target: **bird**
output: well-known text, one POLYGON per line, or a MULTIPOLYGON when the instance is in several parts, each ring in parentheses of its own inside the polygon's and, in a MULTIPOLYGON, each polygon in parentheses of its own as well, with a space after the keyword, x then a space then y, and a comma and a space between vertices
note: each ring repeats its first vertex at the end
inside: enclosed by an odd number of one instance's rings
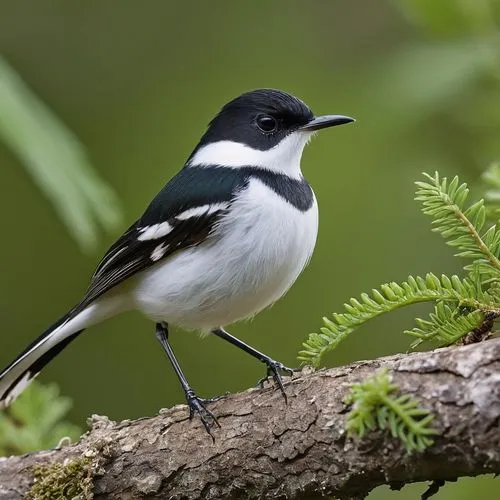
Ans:
POLYGON ((169 342, 169 325, 214 335, 242 350, 266 365, 266 379, 272 379, 286 397, 281 375, 292 373, 291 369, 231 335, 225 327, 238 321, 252 317, 281 298, 296 280, 311 258, 318 233, 318 206, 313 190, 302 174, 301 159, 304 148, 316 132, 322 129, 354 122, 352 117, 341 115, 316 116, 302 100, 281 90, 263 88, 246 92, 228 102, 210 122, 205 132, 181 169, 157 194, 143 213, 108 250, 98 265, 82 300, 32 342, 0 374, 0 408, 7 408, 51 360, 87 328, 128 310, 138 310, 155 323, 156 337, 170 361, 184 391, 190 418, 197 413, 209 435, 214 424, 220 426, 215 416, 207 407, 208 400, 200 398, 189 384, 169 342))

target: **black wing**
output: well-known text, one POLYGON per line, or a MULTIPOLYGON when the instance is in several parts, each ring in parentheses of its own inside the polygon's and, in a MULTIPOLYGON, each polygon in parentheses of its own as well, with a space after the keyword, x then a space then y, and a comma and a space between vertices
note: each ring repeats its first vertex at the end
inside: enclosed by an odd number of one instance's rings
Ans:
POLYGON ((176 251, 202 243, 211 233, 218 220, 226 211, 220 204, 220 209, 210 210, 208 205, 206 212, 183 219, 172 218, 168 222, 171 229, 168 233, 161 237, 143 240, 139 239, 149 227, 141 227, 136 223, 127 230, 122 236, 107 252, 93 275, 90 285, 82 302, 77 308, 81 309, 126 279, 138 272, 167 257, 176 251))
POLYGON ((225 213, 237 192, 247 184, 248 176, 243 170, 227 168, 219 166, 205 166, 203 167, 185 167, 174 176, 153 200, 142 217, 131 226, 108 251, 94 273, 88 291, 78 309, 82 309, 99 297, 134 274, 169 256, 174 252, 201 243, 210 236, 216 224, 225 213))

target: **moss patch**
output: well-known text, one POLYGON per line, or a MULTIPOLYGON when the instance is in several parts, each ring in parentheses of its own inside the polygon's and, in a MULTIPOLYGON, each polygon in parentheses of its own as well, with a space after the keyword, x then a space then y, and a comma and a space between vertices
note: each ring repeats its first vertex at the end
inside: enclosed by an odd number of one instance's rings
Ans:
POLYGON ((63 500, 68 499, 91 500, 93 497, 93 468, 91 458, 82 457, 62 463, 54 463, 46 465, 38 465, 34 467, 33 472, 35 482, 30 490, 25 497, 28 500, 63 500))

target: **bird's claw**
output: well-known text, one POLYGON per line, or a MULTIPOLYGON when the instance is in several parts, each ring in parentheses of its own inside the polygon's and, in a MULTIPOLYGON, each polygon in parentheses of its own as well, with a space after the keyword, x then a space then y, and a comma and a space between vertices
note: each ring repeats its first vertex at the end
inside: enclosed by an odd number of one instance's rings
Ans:
POLYGON ((211 401, 200 398, 192 391, 187 391, 186 396, 187 404, 189 408, 189 417, 191 420, 196 412, 199 416, 201 421, 205 429, 215 443, 215 438, 212 433, 211 428, 213 424, 217 425, 219 428, 221 427, 216 417, 205 405, 211 401))
POLYGON ((271 359, 264 359, 263 361, 267 366, 267 372, 266 377, 262 378, 258 383, 258 387, 263 388, 264 382, 268 382, 271 377, 280 390, 285 400, 285 404, 287 401, 287 396, 284 388, 283 381, 280 371, 287 374, 291 377, 293 376, 294 370, 285 366, 280 362, 275 361, 271 359))

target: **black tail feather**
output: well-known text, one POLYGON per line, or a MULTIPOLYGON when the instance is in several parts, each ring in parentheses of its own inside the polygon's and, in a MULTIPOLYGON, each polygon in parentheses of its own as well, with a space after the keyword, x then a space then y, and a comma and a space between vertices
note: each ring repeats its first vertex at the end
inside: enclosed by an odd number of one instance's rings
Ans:
POLYGON ((42 341, 46 337, 50 335, 54 330, 63 324, 72 317, 72 311, 70 311, 53 324, 31 342, 13 361, 0 372, 0 379, 22 358, 26 355, 25 354, 42 341))
POLYGON ((38 375, 44 367, 84 330, 81 330, 67 337, 46 352, 24 371, 12 383, 5 392, 7 396, 12 390, 28 372, 28 379, 30 380, 38 375))
POLYGON ((23 350, 0 374, 0 408, 8 406, 15 398, 44 367, 72 341, 83 331, 83 329, 70 334, 62 338, 50 348, 44 347, 44 339, 49 340, 50 336, 60 327, 73 318, 74 309, 60 319, 40 335, 23 350))

